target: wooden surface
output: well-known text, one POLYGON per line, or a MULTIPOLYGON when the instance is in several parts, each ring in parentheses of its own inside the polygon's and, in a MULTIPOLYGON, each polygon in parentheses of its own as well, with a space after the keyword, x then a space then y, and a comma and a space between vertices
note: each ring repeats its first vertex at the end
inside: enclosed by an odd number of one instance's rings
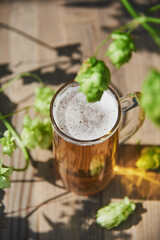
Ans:
MULTIPOLYGON (((0 240, 16 240, 35 239, 78 240, 84 239, 101 240, 119 240, 123 239, 128 240, 158 240, 160 235, 159 223, 160 219, 160 201, 159 173, 150 173, 148 177, 149 181, 135 175, 131 175, 126 171, 117 173, 110 185, 102 192, 89 198, 77 196, 66 191, 63 187, 53 167, 51 150, 43 151, 37 148, 30 153, 36 163, 34 167, 31 163, 28 170, 22 173, 13 172, 11 189, 0 190, 0 240), (135 213, 124 223, 114 230, 106 230, 99 227, 95 222, 96 210, 112 201, 120 200, 126 195, 137 201, 137 207, 135 213)), ((42 77, 44 81, 56 89, 63 83, 73 79, 82 61, 87 57, 93 55, 97 45, 114 29, 126 23, 130 18, 118 1, 82 1, 78 0, 68 1, 17 1, 2 1, 0 3, 0 80, 1 86, 19 73, 26 72, 35 73, 42 77)), ((145 31, 140 28, 137 32, 136 42, 139 50, 134 54, 129 64, 125 64, 120 70, 116 70, 104 55, 106 47, 103 47, 98 56, 106 61, 111 71, 112 77, 112 83, 121 95, 137 90, 140 91, 142 82, 151 66, 159 68, 160 60, 157 48, 145 31)), ((3 113, 9 113, 33 103, 33 88, 39 84, 31 78, 18 80, 10 85, 0 96, 0 108, 3 113)), ((160 143, 160 132, 147 119, 140 131, 123 146, 121 146, 117 164, 122 167, 133 167, 138 156, 136 144, 137 140, 141 141, 141 147, 160 143)), ((13 116, 11 122, 20 134, 22 127, 22 121, 25 111, 13 116)), ((21 151, 16 151, 11 162, 17 167, 23 166, 24 160, 21 151)), ((145 1, 134 1, 136 8, 140 11, 146 8, 145 1)), ((30 109, 29 114, 34 117, 34 112, 30 109)), ((1 131, 5 130, 2 123, 1 131)))

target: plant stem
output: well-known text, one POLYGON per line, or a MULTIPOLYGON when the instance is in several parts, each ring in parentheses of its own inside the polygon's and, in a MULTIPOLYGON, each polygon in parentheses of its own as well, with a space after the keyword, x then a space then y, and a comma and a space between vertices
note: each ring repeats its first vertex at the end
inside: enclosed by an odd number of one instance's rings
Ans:
MULTIPOLYGON (((133 9, 131 7, 131 11, 135 18, 136 19, 134 19, 130 22, 122 26, 118 29, 115 31, 123 31, 127 29, 129 29, 127 33, 130 34, 138 25, 142 25, 146 23, 146 22, 159 23, 160 23, 160 19, 156 18, 149 17, 145 16, 139 16, 138 14, 134 13, 133 9)), ((95 52, 94 57, 97 57, 99 51, 101 47, 109 41, 111 37, 111 35, 114 31, 106 38, 106 39, 99 44, 95 52)), ((151 32, 155 32, 158 30, 154 30, 151 32)), ((160 43, 158 43, 159 45, 160 43)), ((160 40, 158 41, 159 42, 160 40)))
POLYGON ((26 107, 11 113, 6 115, 0 115, 0 120, 3 120, 1 119, 6 118, 18 113, 22 111, 27 110, 32 107, 36 107, 33 105, 28 106, 26 107))
POLYGON ((147 14, 152 13, 158 10, 160 10, 160 4, 159 4, 157 5, 156 5, 150 8, 146 11, 147 14))
MULTIPOLYGON (((157 35, 154 29, 149 25, 145 22, 144 23, 142 22, 141 24, 144 29, 149 33, 157 45, 160 46, 160 39, 157 35)), ((139 15, 133 8, 128 1, 129 0, 121 0, 122 3, 126 9, 130 14, 132 17, 136 19, 140 17, 139 15)), ((153 17, 152 20, 153 22, 153 17)), ((158 23, 157 21, 156 23, 158 23)))
POLYGON ((9 83, 4 84, 2 88, 0 88, 0 92, 1 92, 9 86, 9 84, 18 79, 24 77, 32 77, 36 79, 36 80, 42 84, 44 84, 41 78, 35 74, 31 73, 22 73, 12 79, 7 82, 9 83))
POLYGON ((110 34, 108 37, 99 44, 95 52, 94 57, 96 58, 101 47, 108 42, 111 36, 110 34))
POLYGON ((143 17, 145 18, 147 22, 150 22, 160 24, 160 19, 146 16, 143 17))
POLYGON ((111 34, 116 31, 123 31, 129 28, 131 28, 131 31, 133 31, 133 30, 137 25, 141 23, 141 21, 145 21, 143 17, 143 20, 142 17, 137 18, 139 19, 134 19, 134 20, 122 26, 118 29, 117 29, 111 33, 108 37, 99 44, 95 52, 94 57, 96 58, 101 47, 109 41, 111 37, 111 34))
POLYGON ((13 168, 14 171, 24 171, 28 168, 29 162, 30 157, 28 152, 26 148, 23 145, 20 137, 16 131, 8 121, 4 118, 2 118, 2 114, 0 113, 1 120, 4 124, 8 130, 10 130, 12 134, 15 138, 17 142, 17 143, 21 149, 24 155, 26 161, 26 165, 22 168, 18 169, 19 168, 13 168))

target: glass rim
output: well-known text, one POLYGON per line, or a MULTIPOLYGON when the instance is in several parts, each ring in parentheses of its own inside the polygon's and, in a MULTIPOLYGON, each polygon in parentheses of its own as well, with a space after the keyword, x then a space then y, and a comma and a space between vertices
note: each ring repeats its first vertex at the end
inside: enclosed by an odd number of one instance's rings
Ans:
POLYGON ((79 85, 78 83, 73 80, 73 81, 68 82, 62 85, 56 92, 52 98, 50 105, 50 117, 52 125, 52 126, 57 133, 59 135, 64 139, 69 142, 79 145, 91 145, 95 144, 100 143, 106 140, 111 136, 113 135, 113 134, 117 129, 119 125, 121 117, 121 107, 119 98, 113 89, 109 86, 107 90, 109 90, 116 99, 118 104, 118 116, 116 121, 114 125, 111 130, 102 136, 94 139, 88 140, 82 140, 74 138, 68 135, 62 131, 61 131, 57 125, 53 115, 53 105, 56 98, 60 92, 68 86, 71 85, 79 85))

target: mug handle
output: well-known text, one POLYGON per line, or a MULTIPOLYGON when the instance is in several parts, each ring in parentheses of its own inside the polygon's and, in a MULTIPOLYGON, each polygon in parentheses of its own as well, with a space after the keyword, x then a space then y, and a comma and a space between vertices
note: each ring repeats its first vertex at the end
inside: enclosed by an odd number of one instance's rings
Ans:
POLYGON ((144 121, 145 117, 145 115, 139 104, 139 102, 141 94, 140 92, 132 92, 134 93, 127 94, 127 95, 120 98, 120 102, 122 111, 122 115, 124 116, 124 123, 122 123, 122 125, 120 129, 119 140, 120 143, 122 143, 130 138, 133 134, 137 132, 137 131, 142 125, 144 121), (127 117, 128 113, 132 108, 133 110, 134 117, 132 117, 128 120, 127 117), (127 120, 125 120, 126 118, 127 120))

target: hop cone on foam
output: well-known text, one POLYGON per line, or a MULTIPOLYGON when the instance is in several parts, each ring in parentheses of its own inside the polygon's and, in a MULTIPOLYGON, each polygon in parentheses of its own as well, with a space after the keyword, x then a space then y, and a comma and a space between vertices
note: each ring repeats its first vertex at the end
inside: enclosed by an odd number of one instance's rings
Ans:
POLYGON ((128 197, 125 197, 123 201, 122 201, 111 203, 108 205, 102 208, 97 211, 96 220, 96 222, 106 229, 110 229, 117 226, 122 222, 126 220, 130 214, 134 211, 136 207, 135 203, 130 201, 128 197))
POLYGON ((88 102, 94 102, 100 100, 103 93, 103 91, 107 89, 110 83, 110 72, 108 68, 102 60, 98 60, 94 57, 90 57, 83 63, 75 79, 75 81, 79 83, 80 87, 79 86, 79 91, 83 92, 86 96, 88 102))

